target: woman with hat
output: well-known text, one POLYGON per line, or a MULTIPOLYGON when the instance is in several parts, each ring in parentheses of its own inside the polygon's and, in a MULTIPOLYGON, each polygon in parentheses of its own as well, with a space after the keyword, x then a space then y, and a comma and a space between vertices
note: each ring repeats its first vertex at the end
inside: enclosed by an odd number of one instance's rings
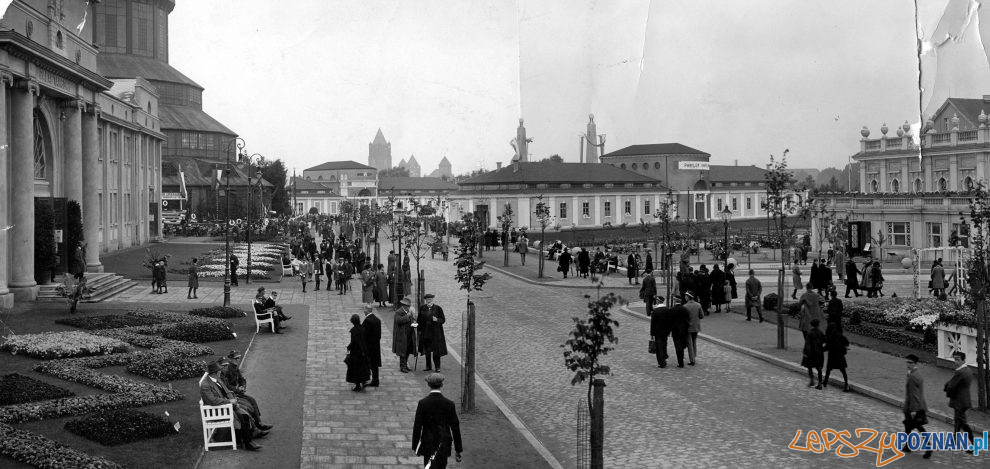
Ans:
POLYGON ((368 382, 370 378, 370 369, 368 365, 367 350, 367 346, 365 338, 365 332, 358 314, 352 314, 350 321, 353 326, 350 330, 350 342, 347 347, 347 355, 345 359, 345 364, 347 365, 346 378, 346 382, 355 384, 353 391, 358 392, 363 390, 364 384, 368 382))
POLYGON ((407 298, 403 298, 400 302, 400 308, 395 314, 393 322, 393 339, 392 352, 399 357, 400 371, 404 373, 411 371, 408 365, 408 359, 409 355, 417 356, 414 329, 416 324, 410 311, 411 301, 407 298))

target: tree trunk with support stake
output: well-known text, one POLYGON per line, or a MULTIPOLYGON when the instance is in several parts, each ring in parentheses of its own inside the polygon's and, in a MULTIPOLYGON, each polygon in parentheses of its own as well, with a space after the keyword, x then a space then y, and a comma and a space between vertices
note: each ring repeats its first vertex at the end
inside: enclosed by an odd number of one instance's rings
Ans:
POLYGON ((783 313, 784 285, 784 279, 785 271, 783 267, 781 267, 778 272, 778 301, 776 306, 777 312, 777 349, 787 349, 787 342, 785 320, 783 313))
POLYGON ((469 412, 474 410, 475 406, 475 323, 476 314, 474 302, 469 302, 467 305, 465 328, 464 357, 462 393, 462 412, 469 412))
POLYGON ((603 456, 604 446, 604 391, 605 383, 603 379, 595 379, 592 384, 593 390, 592 408, 590 410, 591 424, 590 435, 591 457, 591 469, 604 469, 604 460, 603 456))
POLYGON ((417 304, 425 304, 425 270, 420 270, 419 275, 417 281, 417 295, 416 295, 418 303, 417 304))

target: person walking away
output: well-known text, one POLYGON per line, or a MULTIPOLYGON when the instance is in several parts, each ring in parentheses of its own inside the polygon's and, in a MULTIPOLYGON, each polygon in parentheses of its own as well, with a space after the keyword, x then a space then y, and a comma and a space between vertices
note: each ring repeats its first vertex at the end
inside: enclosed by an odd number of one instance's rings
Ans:
POLYGON ((814 288, 819 291, 819 294, 821 294, 822 282, 821 277, 821 273, 820 268, 819 261, 817 258, 812 260, 812 266, 810 269, 809 281, 813 284, 814 288))
POLYGON ((726 297, 724 288, 725 278, 723 271, 719 268, 718 264, 714 264, 709 278, 711 283, 711 293, 710 295, 712 304, 714 304, 716 313, 721 312, 721 305, 726 303, 726 297))
POLYGON ((647 248, 644 266, 644 272, 652 272, 654 269, 652 256, 651 251, 647 248))
POLYGON ((395 314, 393 321, 393 339, 392 352, 399 357, 400 372, 407 373, 411 370, 408 365, 408 357, 411 355, 416 356, 417 354, 414 330, 416 324, 410 311, 411 301, 407 298, 403 298, 400 302, 400 308, 395 314))
POLYGON ((806 334, 801 366, 807 368, 809 379, 809 387, 814 387, 817 389, 823 389, 822 384, 822 368, 824 360, 824 335, 818 328, 821 322, 817 319, 812 319, 810 323, 811 327, 810 331, 806 334), (817 370, 817 386, 813 373, 813 369, 817 370))
MULTIPOLYGON (((684 368, 684 351, 690 341, 689 329, 690 323, 690 315, 693 313, 687 309, 685 305, 678 303, 671 308, 669 314, 669 320, 665 321, 669 326, 670 334, 673 340, 676 358, 678 363, 678 368, 684 368)), ((682 294, 685 299, 693 295, 691 292, 686 292, 682 294)))
POLYGON ((737 284, 736 279, 734 274, 735 268, 735 263, 729 263, 726 268, 725 273, 726 280, 728 281, 730 286, 730 290, 726 297, 727 301, 727 311, 731 313, 731 300, 738 299, 737 284))
POLYGON ((830 298, 826 307, 827 317, 827 325, 826 330, 834 325, 841 330, 842 326, 843 304, 837 296, 837 291, 834 289, 830 289, 829 294, 830 298))
POLYGON ((800 315, 799 328, 802 332, 806 341, 809 331, 814 328, 811 323, 815 320, 820 324, 823 319, 820 304, 820 297, 813 290, 813 285, 808 281, 806 292, 800 297, 800 315))
POLYGON ((711 280, 706 265, 701 265, 696 273, 696 296, 695 296, 706 316, 710 314, 711 298, 711 280))
POLYGON ((374 301, 376 282, 375 274, 372 272, 370 263, 369 262, 361 273, 362 289, 362 302, 370 307, 370 306, 374 301))
POLYGON ((689 354, 689 365, 696 366, 697 348, 697 337, 701 330, 701 320, 704 314, 700 305, 694 301, 693 295, 688 295, 685 307, 689 313, 689 322, 688 331, 689 337, 687 342, 687 346, 689 354))
POLYGON ((755 271, 751 268, 749 271, 749 277, 745 283, 746 291, 745 304, 747 317, 746 321, 751 321, 751 310, 755 307, 758 313, 760 324, 764 321, 762 313, 761 297, 762 295, 762 284, 755 276, 755 271))
POLYGON ((850 298, 849 294, 850 291, 854 292, 856 297, 860 297, 859 285, 858 278, 861 273, 854 262, 851 258, 845 261, 845 283, 846 285, 845 298, 850 298))
POLYGON ((945 292, 946 285, 944 268, 943 267, 940 259, 938 259, 933 266, 931 272, 931 284, 933 296, 936 298, 940 298, 945 292))
POLYGON ((569 250, 564 249, 558 257, 558 272, 562 272, 563 278, 567 278, 570 268, 572 257, 569 250))
POLYGON ((428 396, 418 402, 414 419, 412 442, 412 448, 416 455, 423 456, 423 465, 431 469, 445 469, 452 448, 455 453, 455 461, 462 462, 463 446, 455 404, 441 394, 441 390, 445 376, 439 373, 434 373, 424 378, 431 390, 428 396))
POLYGON ((587 278, 589 273, 589 269, 591 262, 591 258, 589 253, 586 249, 582 247, 577 257, 578 269, 579 275, 582 277, 587 278))
POLYGON ((882 291, 884 284, 884 278, 882 273, 882 269, 881 265, 879 261, 874 261, 873 266, 871 273, 871 280, 874 286, 876 292, 874 297, 881 297, 885 296, 882 291))
POLYGON ((84 273, 78 280, 69 297, 71 301, 70 314, 75 314, 77 310, 77 304, 82 298, 90 293, 90 290, 88 286, 88 280, 84 273))
POLYGON ((70 272, 76 280, 80 280, 85 272, 85 253, 83 244, 81 243, 76 247, 70 267, 70 272))
POLYGON ((862 271, 862 287, 867 293, 867 297, 870 298, 876 297, 876 290, 874 282, 873 269, 873 264, 872 259, 868 259, 864 264, 862 271))
POLYGON ((196 295, 198 288, 199 284, 198 269, 198 259, 193 257, 192 263, 189 269, 188 276, 188 286, 187 299, 194 299, 199 297, 196 295))
POLYGON ((640 298, 644 300, 646 307, 646 312, 647 316, 651 316, 653 311, 653 306, 655 302, 657 293, 656 282, 651 272, 649 271, 643 275, 643 282, 639 294, 640 298))
POLYGON ((518 237, 518 240, 516 244, 516 249, 520 256, 521 261, 521 265, 525 266, 526 257, 528 250, 528 241, 527 236, 523 235, 518 237))
MULTIPOLYGON (((902 408, 905 418, 903 422, 906 434, 910 434, 912 430, 917 429, 919 433, 927 433, 923 425, 928 423, 927 414, 927 405, 924 394, 924 381, 918 368, 919 357, 913 354, 906 355, 908 371, 906 381, 906 390, 904 402, 902 408)), ((928 449, 922 458, 928 459, 932 456, 932 451, 928 449)), ((906 454, 911 451, 906 445, 900 450, 906 454)))
POLYGON ((232 286, 238 286, 237 268, 239 267, 239 260, 237 256, 231 253, 230 262, 230 282, 232 286))
POLYGON ((347 369, 345 378, 346 382, 355 384, 353 391, 358 392, 363 390, 365 383, 367 383, 370 377, 370 369, 368 364, 367 351, 367 342, 364 329, 358 314, 352 314, 349 321, 353 324, 350 330, 350 341, 347 347, 347 354, 345 361, 347 369))
POLYGON ((365 304, 364 309, 365 318, 362 324, 365 331, 366 349, 371 377, 371 382, 366 386, 373 387, 379 387, 379 369, 382 365, 381 350, 380 344, 381 340, 381 320, 373 313, 373 307, 369 304, 365 304))
MULTIPOLYGON (((666 361, 668 357, 667 350, 668 337, 671 333, 671 309, 665 304, 652 312, 650 326, 650 334, 655 344, 655 352, 658 365, 658 368, 666 368, 666 361)), ((647 278, 652 279, 652 276, 648 275, 644 279, 644 286, 647 278)), ((681 364, 683 364, 683 354, 681 354, 681 364)))
MULTIPOLYGON (((954 408, 954 428, 953 433, 958 433, 964 429, 969 435, 969 443, 972 444, 975 440, 975 435, 972 429, 968 424, 966 414, 968 410, 972 407, 971 394, 970 388, 973 380, 972 373, 965 361, 966 357, 965 353, 960 351, 953 352, 953 359, 956 367, 952 377, 944 386, 944 390, 949 400, 949 407, 954 408)), ((974 451, 969 450, 966 452, 972 454, 974 451)))
POLYGON ((825 337, 824 350, 828 352, 828 358, 824 380, 821 385, 827 388, 830 375, 832 370, 839 370, 843 377, 844 383, 843 392, 850 392, 848 377, 846 369, 847 367, 846 355, 848 351, 849 343, 848 339, 843 335, 841 327, 835 324, 829 323, 825 337))
POLYGON ((443 327, 445 316, 441 307, 433 303, 435 295, 427 293, 424 297, 425 304, 420 306, 417 321, 417 328, 420 342, 419 351, 425 358, 425 371, 431 371, 431 367, 436 371, 440 371, 440 358, 448 354, 443 327))
POLYGON ((801 277, 802 273, 796 261, 792 269, 792 278, 793 286, 792 299, 797 299, 796 293, 801 289, 804 284, 802 282, 801 277))

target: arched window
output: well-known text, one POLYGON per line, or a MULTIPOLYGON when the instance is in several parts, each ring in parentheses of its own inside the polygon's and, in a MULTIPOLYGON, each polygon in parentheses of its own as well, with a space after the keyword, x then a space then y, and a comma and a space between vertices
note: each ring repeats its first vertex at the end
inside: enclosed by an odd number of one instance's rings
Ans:
POLYGON ((938 184, 938 191, 946 191, 947 189, 947 182, 945 178, 944 177, 939 179, 938 184))
POLYGON ((967 176, 964 182, 964 186, 966 191, 971 191, 974 189, 974 185, 972 177, 967 176))
POLYGON ((657 170, 659 170, 661 166, 660 162, 655 162, 654 164, 654 168, 657 170))
POLYGON ((331 175, 330 178, 331 181, 336 181, 336 177, 335 175, 331 175))
POLYGON ((623 164, 620 164, 620 168, 622 169, 626 169, 626 167, 625 163, 621 163, 623 164))
POLYGON ((64 42, 62 34, 60 30, 56 35, 56 44, 57 48, 62 49, 64 48, 64 42))
POLYGON ((871 191, 869 192, 875 193, 879 192, 879 185, 878 181, 874 179, 875 180, 872 180, 870 185, 871 191))
POLYGON ((917 192, 923 192, 923 183, 921 179, 917 177, 914 183, 914 191, 917 192))
POLYGON ((890 185, 890 191, 893 193, 898 193, 900 188, 899 179, 895 178, 891 180, 890 185))
POLYGON ((632 170, 636 170, 637 168, 637 163, 632 163, 631 168, 632 170))
POLYGON ((147 111, 150 115, 152 112, 152 102, 149 100, 147 104, 147 111))
POLYGON ((34 116, 33 129, 34 167, 34 175, 35 179, 47 179, 47 154, 45 142, 45 132, 37 112, 34 116))
POLYGON ((321 175, 319 176, 318 176, 317 180, 323 181, 321 180, 323 180, 323 176, 321 175))

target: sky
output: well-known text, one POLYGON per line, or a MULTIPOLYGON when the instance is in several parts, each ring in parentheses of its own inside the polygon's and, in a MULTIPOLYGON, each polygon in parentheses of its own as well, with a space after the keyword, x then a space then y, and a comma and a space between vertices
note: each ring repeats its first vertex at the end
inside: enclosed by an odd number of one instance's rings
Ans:
POLYGON ((426 174, 446 155, 457 174, 511 160, 518 119, 525 118, 531 161, 558 154, 566 161, 579 161, 579 137, 592 112, 608 152, 636 144, 677 142, 711 153, 713 164, 764 164, 787 148, 794 168, 842 167, 859 147, 860 129, 865 125, 878 137, 880 126, 921 122, 921 108, 931 113, 930 101, 965 92, 968 98, 990 93, 990 70, 981 44, 975 0, 922 0, 916 25, 914 3, 901 0, 798 2, 784 0, 712 1, 499 0, 482 2, 455 0, 385 0, 343 1, 179 0, 170 17, 170 63, 205 88, 203 109, 245 138, 249 152, 281 159, 297 171, 326 161, 352 160, 367 164, 368 146, 379 127, 392 145, 393 163, 414 154, 426 174), (925 39, 924 73, 920 82, 916 31, 925 39), (949 70, 965 70, 973 79, 960 83, 949 70), (927 88, 919 97, 919 82, 927 88))

